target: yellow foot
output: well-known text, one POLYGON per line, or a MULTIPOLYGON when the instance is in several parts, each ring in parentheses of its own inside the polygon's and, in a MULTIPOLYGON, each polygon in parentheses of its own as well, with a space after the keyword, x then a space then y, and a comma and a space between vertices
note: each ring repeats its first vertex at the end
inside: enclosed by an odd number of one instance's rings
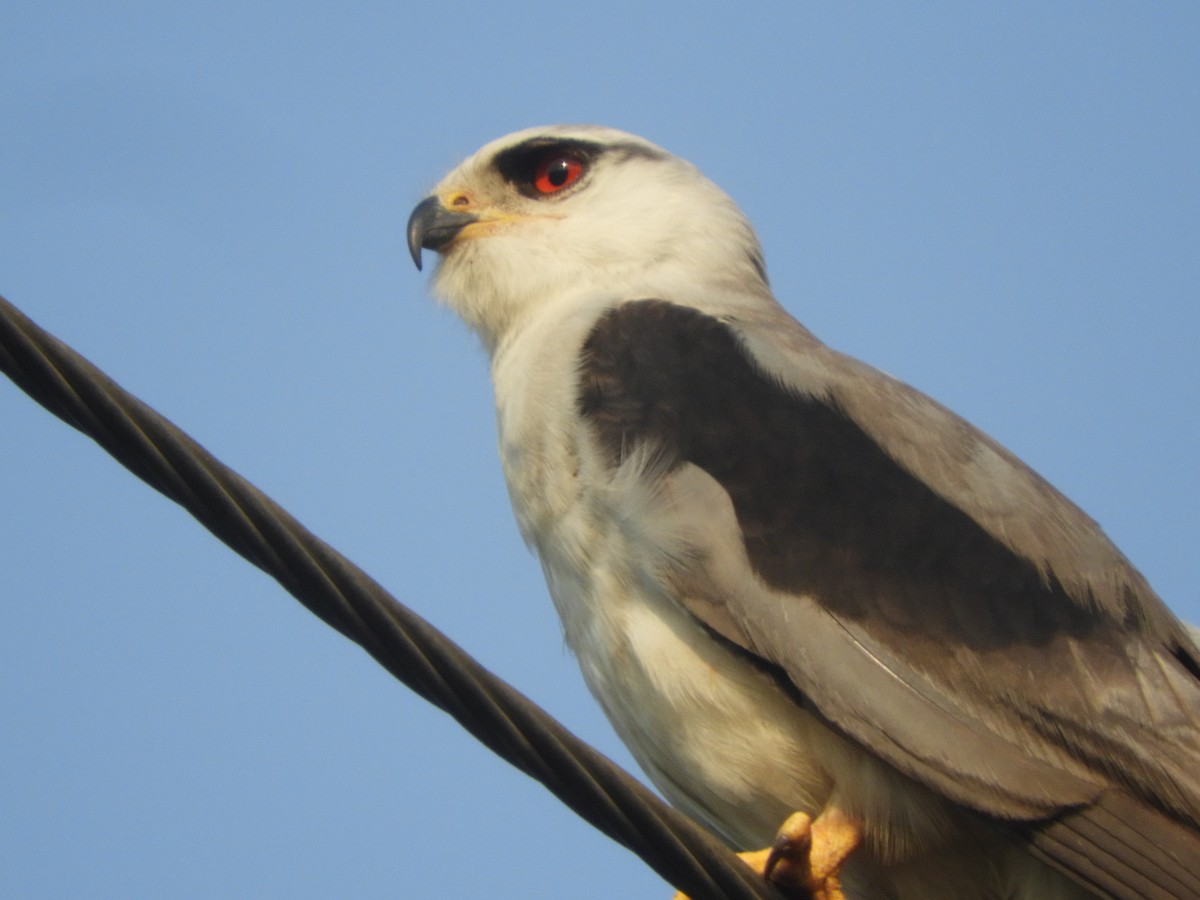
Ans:
MULTIPOLYGON (((828 808, 814 821, 805 813, 793 813, 781 828, 772 847, 763 850, 739 853, 739 857, 788 897, 797 900, 846 900, 840 884, 840 868, 862 839, 858 827, 836 808, 828 808)), ((677 893, 673 900, 689 900, 683 893, 677 893)))

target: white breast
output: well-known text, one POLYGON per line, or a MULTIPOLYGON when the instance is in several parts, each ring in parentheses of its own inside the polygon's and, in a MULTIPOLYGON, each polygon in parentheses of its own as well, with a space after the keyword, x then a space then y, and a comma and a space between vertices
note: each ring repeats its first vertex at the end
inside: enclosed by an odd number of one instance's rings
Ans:
POLYGON ((595 442, 575 408, 578 351, 597 316, 610 304, 599 297, 558 314, 541 316, 498 349, 492 366, 497 398, 501 456, 512 502, 522 532, 538 553, 570 647, 577 656, 587 684, 647 774, 671 800, 743 846, 765 845, 790 811, 819 808, 830 790, 829 778, 807 750, 814 730, 825 731, 769 677, 717 642, 676 603, 663 576, 689 554, 687 527, 646 456, 636 454, 615 474, 603 462, 595 442))

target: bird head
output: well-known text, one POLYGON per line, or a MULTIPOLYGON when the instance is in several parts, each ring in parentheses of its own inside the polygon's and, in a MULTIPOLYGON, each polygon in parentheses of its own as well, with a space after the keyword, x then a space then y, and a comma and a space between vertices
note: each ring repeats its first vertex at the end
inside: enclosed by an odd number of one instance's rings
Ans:
POLYGON ((620 297, 653 296, 671 300, 684 291, 719 287, 721 282, 754 283, 766 291, 765 271, 757 238, 737 206, 693 166, 635 135, 596 126, 550 126, 521 131, 489 143, 448 174, 414 210, 408 224, 408 246, 419 269, 423 248, 440 254, 433 290, 479 333, 488 347, 495 347, 511 329, 545 304, 570 302, 602 293, 620 297))

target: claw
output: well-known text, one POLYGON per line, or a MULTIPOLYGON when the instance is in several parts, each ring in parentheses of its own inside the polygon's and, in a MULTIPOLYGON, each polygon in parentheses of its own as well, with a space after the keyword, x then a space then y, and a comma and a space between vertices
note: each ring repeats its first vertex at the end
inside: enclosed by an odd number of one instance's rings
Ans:
POLYGON ((792 814, 784 823, 768 851, 762 871, 764 878, 785 892, 798 892, 800 896, 807 896, 806 892, 811 893, 812 872, 810 858, 813 845, 813 825, 811 817, 804 813, 797 812, 792 814))
MULTIPOLYGON (((861 843, 861 830, 836 807, 828 807, 815 821, 805 813, 793 813, 784 823, 770 848, 737 854, 743 861, 788 897, 794 900, 846 900, 840 882, 840 869, 849 855, 861 843)), ((681 891, 672 900, 689 900, 681 891)))

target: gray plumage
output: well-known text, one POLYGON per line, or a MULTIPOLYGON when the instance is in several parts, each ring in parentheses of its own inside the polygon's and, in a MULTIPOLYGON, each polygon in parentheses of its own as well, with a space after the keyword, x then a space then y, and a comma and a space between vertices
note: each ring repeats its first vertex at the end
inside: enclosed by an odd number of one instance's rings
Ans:
POLYGON ((1091 519, 1002 447, 924 395, 822 344, 773 301, 755 235, 731 201, 690 166, 639 138, 606 129, 554 127, 518 133, 487 146, 444 179, 410 221, 410 246, 440 250, 437 290, 478 332, 492 355, 503 463, 519 524, 541 559, 552 595, 590 687, 647 773, 670 799, 742 848, 766 844, 787 813, 838 806, 863 826, 866 841, 847 863, 846 884, 856 896, 893 898, 1200 897, 1200 654, 1192 637, 1091 519))

